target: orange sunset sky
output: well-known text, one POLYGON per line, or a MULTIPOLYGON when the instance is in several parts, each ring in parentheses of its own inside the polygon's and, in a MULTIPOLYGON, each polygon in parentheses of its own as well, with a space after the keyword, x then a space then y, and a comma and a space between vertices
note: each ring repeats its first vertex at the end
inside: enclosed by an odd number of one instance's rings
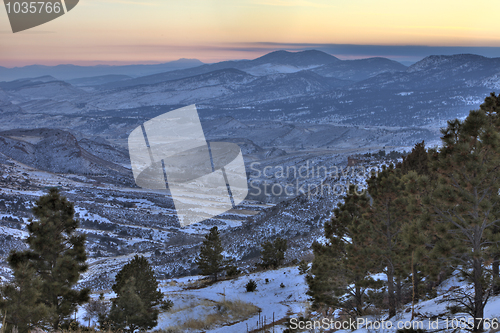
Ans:
POLYGON ((500 1, 493 0, 261 0, 81 0, 77 7, 62 17, 40 26, 13 35, 4 7, 0 9, 0 66, 10 67, 37 64, 53 65, 67 63, 84 65, 102 64, 158 63, 184 58, 196 58, 206 62, 234 59, 251 59, 277 49, 298 50, 308 48, 322 49, 343 59, 373 56, 385 56, 398 60, 419 60, 426 52, 439 53, 440 47, 465 47, 464 50, 486 50, 489 56, 500 56, 500 24, 498 17, 500 1), (432 48, 413 48, 416 53, 413 57, 408 46, 428 46, 432 48), (350 48, 344 45, 371 46, 367 48, 350 48), (334 48, 340 44, 345 48, 334 48))

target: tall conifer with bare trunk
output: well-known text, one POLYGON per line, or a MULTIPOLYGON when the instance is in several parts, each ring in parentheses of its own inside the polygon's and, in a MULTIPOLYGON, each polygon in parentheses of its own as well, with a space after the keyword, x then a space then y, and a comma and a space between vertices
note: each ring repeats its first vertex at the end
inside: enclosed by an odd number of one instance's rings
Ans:
POLYGON ((369 277, 369 270, 372 266, 365 250, 370 240, 363 237, 360 228, 362 216, 369 207, 369 200, 365 194, 361 195, 357 194, 352 184, 349 193, 334 211, 334 216, 324 224, 326 243, 313 242, 314 258, 311 271, 306 277, 309 288, 307 293, 312 299, 314 308, 329 307, 341 309, 355 316, 363 316, 365 308, 366 288, 374 285, 373 279, 369 277))
POLYGON ((436 224, 438 233, 444 235, 436 244, 436 250, 441 252, 447 261, 451 262, 454 268, 460 271, 463 277, 473 285, 473 293, 464 291, 451 299, 457 303, 476 320, 472 331, 483 331, 484 308, 493 292, 491 274, 488 270, 492 262, 491 249, 497 248, 499 241, 497 230, 500 225, 500 138, 498 109, 487 110, 481 109, 476 111, 471 111, 464 121, 457 120, 449 121, 447 128, 442 130, 443 148, 431 150, 430 170, 438 175, 438 181, 432 194, 427 197, 426 203, 432 214, 432 219, 436 224))
POLYGON ((407 219, 407 210, 408 202, 404 192, 405 185, 402 179, 401 170, 391 165, 387 168, 383 168, 382 172, 368 180, 368 192, 371 198, 371 206, 363 216, 363 223, 360 229, 365 237, 371 240, 365 251, 370 255, 369 259, 374 263, 375 267, 371 271, 377 270, 381 271, 387 276, 387 285, 389 317, 395 316, 396 312, 398 299, 396 294, 397 283, 404 275, 405 263, 408 257, 405 257, 404 244, 402 237, 402 228, 407 219))

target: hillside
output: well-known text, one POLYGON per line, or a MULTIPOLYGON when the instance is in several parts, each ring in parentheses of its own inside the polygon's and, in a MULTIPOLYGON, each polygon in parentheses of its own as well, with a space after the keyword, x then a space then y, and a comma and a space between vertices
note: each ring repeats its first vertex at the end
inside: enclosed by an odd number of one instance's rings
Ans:
MULTIPOLYGON (((377 315, 360 317, 355 321, 354 330, 335 330, 335 322, 341 320, 339 311, 329 316, 311 310, 306 292, 308 288, 304 275, 300 274, 296 266, 279 269, 247 274, 203 287, 204 283, 201 276, 189 276, 161 281, 161 291, 175 303, 172 310, 160 314, 159 323, 155 329, 162 329, 172 333, 189 332, 231 333, 253 331, 263 327, 275 332, 283 332, 287 327, 287 323, 291 323, 293 327, 306 327, 318 321, 322 332, 346 332, 365 333, 374 331, 378 325, 384 325, 384 332, 396 332, 399 328, 409 327, 422 328, 430 332, 464 332, 467 330, 456 330, 461 318, 469 319, 466 314, 449 312, 452 304, 445 300, 447 295, 458 288, 470 289, 470 286, 453 276, 441 283, 437 288, 437 296, 414 304, 415 318, 411 319, 411 303, 404 304, 394 318, 387 318, 387 314, 383 311, 377 315), (244 318, 231 319, 231 316, 237 316, 238 309, 228 308, 229 313, 220 312, 221 305, 228 301, 242 301, 246 306, 253 305, 260 309, 244 318), (250 279, 257 282, 256 292, 246 292, 245 285, 250 279), (195 327, 204 325, 204 328, 195 329, 195 327), (328 325, 324 324, 326 318, 328 325)), ((485 318, 500 320, 500 295, 490 299, 485 310, 485 318)), ((82 319, 86 312, 81 308, 76 316, 83 325, 89 324, 82 319)), ((296 332, 319 332, 311 329, 301 329, 296 332)), ((106 300, 114 297, 114 293, 106 293, 106 300)), ((485 332, 497 332, 492 328, 485 332)), ((491 325, 496 327, 494 320, 491 325)))

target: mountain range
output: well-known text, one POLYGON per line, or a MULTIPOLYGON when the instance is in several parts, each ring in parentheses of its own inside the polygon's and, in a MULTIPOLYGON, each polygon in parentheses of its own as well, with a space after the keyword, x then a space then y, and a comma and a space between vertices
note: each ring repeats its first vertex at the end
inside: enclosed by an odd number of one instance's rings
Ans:
POLYGON ((33 65, 21 67, 8 68, 0 66, 0 80, 15 80, 25 78, 30 78, 49 75, 61 80, 66 80, 99 76, 114 75, 123 75, 133 77, 148 75, 155 73, 198 66, 204 63, 196 59, 181 59, 161 64, 141 65, 133 65, 111 66, 107 65, 87 66, 80 66, 68 64, 55 66, 33 65))
POLYGON ((238 69, 255 76, 263 76, 273 74, 287 74, 307 70, 312 70, 321 76, 332 77, 349 80, 359 80, 368 78, 382 72, 391 72, 405 70, 407 67, 395 61, 384 58, 374 58, 355 60, 342 60, 321 51, 313 50, 298 52, 275 51, 253 60, 229 61, 225 61, 213 64, 208 64, 192 68, 161 73, 114 83, 105 84, 101 88, 106 89, 137 86, 135 85, 152 84, 195 76, 222 69, 238 69))
POLYGON ((469 54, 446 56, 429 56, 409 67, 385 58, 372 58, 353 60, 342 60, 320 51, 310 50, 299 52, 275 51, 253 60, 229 61, 202 65, 136 77, 124 74, 112 74, 61 81, 57 76, 45 76, 29 79, 22 79, 0 83, 0 98, 5 108, 11 103, 21 108, 22 112, 33 114, 112 115, 120 118, 141 117, 151 117, 184 105, 197 104, 202 117, 209 119, 226 116, 231 116, 240 120, 276 120, 293 122, 336 123, 360 126, 441 126, 446 119, 465 116, 470 109, 476 108, 489 93, 500 87, 500 58, 490 58, 469 54))

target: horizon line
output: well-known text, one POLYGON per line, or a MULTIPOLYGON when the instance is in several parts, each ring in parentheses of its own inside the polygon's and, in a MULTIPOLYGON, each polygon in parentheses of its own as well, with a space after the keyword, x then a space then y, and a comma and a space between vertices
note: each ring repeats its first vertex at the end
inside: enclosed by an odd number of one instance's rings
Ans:
MULTIPOLYGON (((106 66, 151 65, 159 65, 184 60, 199 61, 203 64, 212 64, 224 61, 234 61, 253 60, 276 51, 299 52, 314 50, 323 52, 343 60, 354 60, 380 57, 396 61, 406 65, 415 63, 431 55, 447 55, 470 54, 491 58, 500 57, 500 47, 494 46, 443 46, 421 45, 393 45, 351 44, 332 44, 264 42, 244 43, 230 43, 231 46, 202 47, 198 48, 203 51, 240 52, 255 56, 250 58, 222 57, 213 61, 206 61, 202 55, 199 57, 183 56, 169 60, 99 60, 55 60, 51 61, 43 60, 34 60, 30 64, 18 65, 0 65, 0 67, 11 69, 32 66, 41 66, 52 67, 68 65, 85 67, 106 66)), ((160 45, 151 45, 148 47, 167 47, 160 45)))

